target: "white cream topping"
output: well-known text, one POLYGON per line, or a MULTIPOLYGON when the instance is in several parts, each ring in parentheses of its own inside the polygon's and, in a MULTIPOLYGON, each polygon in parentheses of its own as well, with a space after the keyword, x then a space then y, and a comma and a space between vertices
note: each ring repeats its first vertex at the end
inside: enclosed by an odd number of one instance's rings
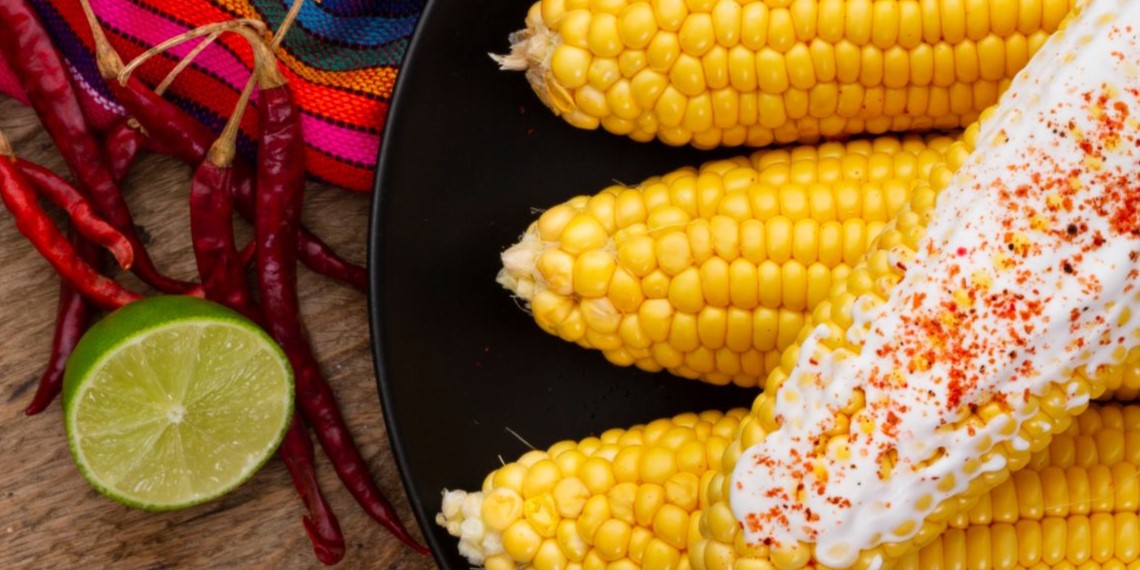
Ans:
POLYGON ((816 561, 829 566, 852 566, 862 550, 911 538, 941 500, 963 493, 972 477, 1006 467, 1001 453, 983 464, 979 459, 998 446, 1024 451, 1041 424, 1027 423, 1039 410, 1026 402, 1061 385, 1072 413, 1088 402, 1071 375, 1121 361, 1129 348, 1140 344, 1140 121, 1140 1, 1092 0, 1064 31, 1053 36, 1017 78, 979 134, 978 147, 942 194, 915 258, 893 251, 891 260, 906 272, 884 305, 860 298, 847 338, 859 351, 820 349, 830 330, 820 325, 803 344, 797 365, 776 395, 775 415, 781 426, 742 454, 732 475, 731 504, 749 543, 788 548, 798 542, 815 543, 816 561), (864 393, 866 406, 852 418, 845 453, 838 444, 824 445, 856 389, 864 393), (974 408, 995 403, 1013 410, 1011 418, 969 428, 955 428, 974 408), (884 458, 893 466, 880 470, 884 458))

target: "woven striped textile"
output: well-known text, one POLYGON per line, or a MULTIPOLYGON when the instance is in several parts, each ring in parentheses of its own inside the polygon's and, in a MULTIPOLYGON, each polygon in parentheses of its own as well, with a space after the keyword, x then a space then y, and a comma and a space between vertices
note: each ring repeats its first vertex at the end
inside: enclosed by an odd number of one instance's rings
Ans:
MULTIPOLYGON (((307 148, 307 165, 311 179, 355 191, 371 191, 381 134, 399 65, 425 0, 307 0, 277 54, 300 107, 307 148)), ((288 10, 291 0, 90 0, 114 47, 126 62, 162 41, 201 25, 238 18, 258 18, 275 30, 288 10)), ((167 91, 166 97, 215 130, 221 131, 249 75, 252 58, 249 48, 239 36, 230 33, 200 54, 167 91)), ((29 0, 50 31, 57 47, 69 64, 86 111, 96 127, 102 130, 123 116, 123 111, 112 99, 95 66, 92 37, 78 0, 29 0)), ((148 61, 135 73, 153 88, 196 43, 190 42, 148 61)), ((256 151, 248 136, 256 127, 255 113, 246 113, 242 124, 243 136, 238 149, 249 157, 256 151)), ((23 100, 23 93, 0 59, 0 92, 23 100)))

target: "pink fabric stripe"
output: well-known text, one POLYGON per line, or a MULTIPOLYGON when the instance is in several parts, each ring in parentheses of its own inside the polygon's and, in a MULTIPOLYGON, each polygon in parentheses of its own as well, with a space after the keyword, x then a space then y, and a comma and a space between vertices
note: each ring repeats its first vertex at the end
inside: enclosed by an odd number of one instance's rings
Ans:
MULTIPOLYGON (((333 124, 303 113, 301 119, 307 145, 333 157, 357 164, 370 165, 376 160, 380 140, 373 135, 333 124)), ((186 31, 184 27, 129 3, 112 0, 91 0, 103 21, 115 29, 128 30, 140 40, 151 46, 186 31)), ((248 77, 248 69, 241 60, 227 50, 209 49, 196 59, 195 66, 209 71, 235 90, 241 89, 248 77)), ((101 94, 73 74, 81 102, 93 123, 100 129, 107 128, 122 112, 115 103, 102 98, 101 94)), ((26 104, 27 100, 15 78, 0 58, 0 94, 12 96, 26 104)), ((193 48, 196 42, 190 42, 167 52, 180 58, 193 48)))
MULTIPOLYGON (((93 8, 107 24, 117 30, 130 30, 132 35, 143 41, 145 45, 156 45, 189 29, 128 2, 117 2, 113 0, 92 0, 93 8)), ((249 68, 239 59, 227 50, 219 49, 208 49, 195 60, 196 66, 216 75, 233 88, 240 91, 249 75, 249 68)), ((197 41, 190 41, 166 52, 180 59, 197 45, 197 41)))
POLYGON ((376 161, 379 148, 379 138, 369 134, 335 125, 302 113, 301 122, 306 142, 310 146, 338 158, 358 164, 371 165, 376 161))

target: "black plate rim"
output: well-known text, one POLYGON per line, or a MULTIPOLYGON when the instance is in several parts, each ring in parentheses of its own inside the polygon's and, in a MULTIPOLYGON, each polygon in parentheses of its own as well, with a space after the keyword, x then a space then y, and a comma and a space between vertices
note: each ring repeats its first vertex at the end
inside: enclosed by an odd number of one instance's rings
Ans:
MULTIPOLYGON (((734 147, 707 152, 690 147, 651 146, 605 132, 572 128, 538 102, 525 81, 506 81, 484 53, 502 48, 502 38, 517 28, 486 18, 488 11, 513 20, 532 0, 513 0, 490 9, 455 0, 428 0, 416 27, 395 86, 378 160, 369 228, 369 315, 375 376, 389 442, 412 512, 438 567, 459 570, 472 567, 455 548, 456 540, 435 522, 443 488, 478 489, 496 457, 520 455, 533 446, 506 427, 535 429, 539 442, 554 443, 691 411, 746 407, 755 397, 751 390, 689 381, 672 375, 614 366, 598 353, 587 359, 578 346, 535 331, 532 321, 491 278, 466 288, 464 299, 478 303, 481 321, 459 320, 454 326, 472 334, 450 339, 454 350, 467 350, 465 363, 435 366, 437 350, 415 354, 435 362, 419 364, 403 357, 420 332, 405 329, 407 319, 457 318, 432 312, 449 304, 438 298, 413 294, 413 303, 431 303, 416 311, 408 302, 409 283, 423 277, 444 284, 452 274, 435 264, 409 263, 407 250, 393 240, 423 233, 421 224, 448 220, 466 232, 427 245, 433 255, 465 254, 449 261, 494 275, 501 266, 498 256, 534 218, 534 208, 559 195, 568 200, 584 187, 601 187, 623 180, 639 180, 684 166, 740 154, 734 147), (515 410, 509 426, 493 413, 466 413, 462 421, 441 417, 427 439, 417 415, 438 413, 461 401, 419 392, 414 377, 425 374, 421 364, 448 377, 468 373, 521 390, 516 397, 532 397, 546 406, 515 410), (516 196, 507 207, 485 208, 495 201, 479 200, 479 210, 486 218, 444 209, 434 201, 427 212, 408 207, 425 193, 443 201, 483 194, 440 192, 432 183, 464 184, 488 175, 516 196), (473 121, 488 130, 466 130, 477 135, 452 140, 458 149, 447 156, 479 157, 479 164, 458 163, 460 170, 441 168, 437 137, 424 149, 425 135, 447 137, 449 124, 434 122, 439 115, 443 121, 473 121), (477 453, 482 470, 450 461, 453 450, 468 455, 487 441, 497 442, 498 447, 477 453), (468 115, 462 102, 447 103, 458 87, 467 103, 495 103, 495 112, 468 115), (493 133, 515 152, 527 152, 526 161, 507 160, 501 149, 490 151, 484 140, 493 133), (527 176, 550 177, 550 184, 537 185, 519 180, 516 191, 502 176, 529 171, 527 176), (485 340, 488 329, 512 342, 509 346, 485 340), (440 442, 461 433, 462 451, 440 442), (574 160, 565 160, 567 149, 581 149, 574 160), (495 240, 474 246, 473 235, 495 240), (550 414, 563 416, 564 422, 547 422, 550 414), (429 456, 432 472, 422 471, 429 456), (530 371, 519 377, 515 365, 530 371), (480 49, 472 52, 470 42, 479 42, 480 49), (473 27, 469 17, 484 18, 473 27), (472 430, 485 439, 469 439, 472 430)), ((459 388, 445 396, 464 394, 478 400, 469 383, 453 387, 433 376, 422 381, 438 389, 459 388)))
POLYGON ((384 334, 381 325, 383 309, 379 301, 383 292, 381 276, 383 269, 378 251, 385 234, 380 219, 387 194, 383 190, 390 167, 393 146, 385 143, 394 139, 393 132, 399 122, 399 109, 405 105, 407 84, 404 78, 416 60, 414 55, 422 49, 422 30, 431 13, 440 2, 436 0, 428 0, 416 23, 410 43, 402 59, 382 135, 372 193, 367 251, 369 283, 367 303, 374 371, 388 441, 397 465, 404 492, 425 540, 437 565, 443 567, 446 563, 440 556, 446 546, 439 543, 436 534, 426 531, 434 521, 434 516, 418 498, 400 431, 394 418, 395 410, 390 403, 393 397, 390 389, 383 350, 384 334))

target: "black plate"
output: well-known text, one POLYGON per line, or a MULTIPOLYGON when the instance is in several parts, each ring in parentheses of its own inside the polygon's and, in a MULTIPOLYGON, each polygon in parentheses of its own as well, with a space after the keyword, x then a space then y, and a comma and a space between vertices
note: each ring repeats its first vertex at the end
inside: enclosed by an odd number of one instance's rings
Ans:
POLYGON ((507 428, 541 449, 561 439, 576 439, 678 413, 748 405, 755 392, 711 386, 670 376, 611 366, 600 354, 546 335, 495 281, 501 251, 514 242, 542 209, 579 194, 594 194, 615 180, 630 183, 733 151, 713 153, 635 142, 603 132, 582 131, 567 125, 542 106, 520 73, 500 72, 486 54, 508 50, 507 35, 522 25, 531 0, 488 2, 433 0, 424 13, 400 75, 384 138, 373 206, 369 257, 372 283, 370 306, 375 358, 387 430, 415 512, 441 567, 460 569, 469 567, 457 554, 456 541, 434 523, 442 488, 478 489, 487 473, 528 450, 507 428))

